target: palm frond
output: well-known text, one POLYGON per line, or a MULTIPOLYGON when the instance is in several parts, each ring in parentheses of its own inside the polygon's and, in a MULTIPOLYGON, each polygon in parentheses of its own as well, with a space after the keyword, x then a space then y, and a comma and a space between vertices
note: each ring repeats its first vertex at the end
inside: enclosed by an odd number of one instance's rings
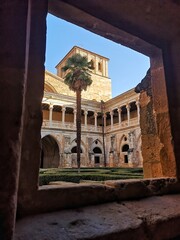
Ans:
POLYGON ((62 71, 67 72, 67 73, 64 78, 64 83, 68 85, 70 89, 74 91, 79 90, 86 90, 88 86, 92 84, 91 74, 90 73, 90 69, 92 69, 92 61, 88 62, 88 60, 86 56, 83 56, 79 54, 75 54, 68 58, 64 67, 62 67, 62 71))

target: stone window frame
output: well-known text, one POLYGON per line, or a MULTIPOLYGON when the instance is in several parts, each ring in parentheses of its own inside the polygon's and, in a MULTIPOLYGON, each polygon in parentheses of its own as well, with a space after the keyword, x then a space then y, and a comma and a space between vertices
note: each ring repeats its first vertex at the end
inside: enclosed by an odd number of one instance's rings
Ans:
MULTIPOLYGON (((102 201, 107 201, 113 200, 112 195, 112 189, 108 189, 100 186, 97 187, 98 192, 97 196, 94 196, 94 190, 90 184, 80 189, 77 187, 62 187, 49 189, 45 187, 38 187, 38 182, 40 155, 40 134, 42 119, 40 116, 41 110, 41 99, 43 95, 44 71, 45 46, 46 36, 46 29, 45 18, 47 11, 45 4, 41 2, 42 3, 33 3, 30 10, 27 23, 28 35, 30 41, 29 48, 27 51, 28 64, 27 69, 27 89, 25 101, 25 110, 24 115, 27 116, 28 124, 25 120, 24 124, 27 125, 23 134, 27 137, 31 131, 30 139, 23 138, 19 184, 18 202, 17 209, 21 216, 29 214, 55 210, 86 205, 95 204, 102 201), (35 94, 33 89, 38 89, 39 86, 39 92, 35 94), (88 198, 86 194, 82 194, 85 191, 89 191, 88 198), (75 198, 79 193, 81 193, 81 198, 75 198), (34 60, 36 60, 36 69, 34 69, 34 60), (37 6, 33 6, 33 4, 39 4, 37 12, 37 6), (106 192, 106 200, 104 198, 104 192, 106 192), (34 120, 34 116, 39 116, 38 118, 34 120), (33 102, 31 98, 33 94, 33 102), (111 191, 111 195, 107 193, 111 191), (43 202, 45 198, 47 202, 43 202), (27 152, 32 153, 28 155, 27 152), (31 112, 28 112, 30 108, 31 112), (36 114, 32 115, 32 112, 36 114), (72 199, 72 193, 74 197, 72 199)), ((151 66, 151 70, 154 78, 157 75, 164 80, 164 73, 162 51, 161 49, 137 37, 123 31, 107 23, 84 12, 82 13, 78 8, 60 1, 60 5, 54 4, 54 1, 49 1, 49 12, 73 23, 79 26, 82 26, 91 31, 110 39, 123 45, 129 47, 150 57, 151 66), (68 15, 73 10, 75 14, 68 15), (96 21, 96 28, 94 29, 94 23, 96 21), (156 69, 160 69, 160 72, 157 73, 156 69)), ((154 95, 157 97, 156 89, 154 87, 154 95)), ((161 110, 156 106, 157 113, 161 110)))

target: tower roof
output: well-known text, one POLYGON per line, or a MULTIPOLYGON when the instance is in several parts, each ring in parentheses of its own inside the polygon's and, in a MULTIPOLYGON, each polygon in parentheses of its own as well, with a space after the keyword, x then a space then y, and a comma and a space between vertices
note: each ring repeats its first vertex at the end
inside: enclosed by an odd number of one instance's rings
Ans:
POLYGON ((78 49, 83 50, 81 51, 87 52, 95 56, 100 56, 98 57, 103 58, 109 61, 109 58, 103 56, 93 52, 85 49, 78 46, 74 46, 64 57, 65 58, 61 59, 61 61, 55 66, 56 68, 60 65, 65 61, 66 61, 67 58, 68 60, 68 56, 71 56, 73 52, 74 52, 78 49))

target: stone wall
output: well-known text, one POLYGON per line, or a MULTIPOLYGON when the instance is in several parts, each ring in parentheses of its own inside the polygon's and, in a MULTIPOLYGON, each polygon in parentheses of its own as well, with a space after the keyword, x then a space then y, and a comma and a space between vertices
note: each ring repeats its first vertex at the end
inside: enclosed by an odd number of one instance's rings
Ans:
MULTIPOLYGON (((153 92, 151 81, 152 75, 152 71, 153 70, 149 69, 146 75, 139 85, 135 88, 136 92, 140 92, 140 104, 141 108, 140 113, 140 123, 142 138, 142 150, 143 160, 144 178, 165 176, 168 177, 173 177, 176 175, 175 166, 175 161, 173 152, 173 148, 171 140, 172 138, 170 130, 170 126, 169 117, 166 99, 165 92, 165 87, 162 81, 160 82, 163 69, 160 70, 156 69, 154 71, 159 72, 158 86, 156 91, 159 93, 159 99, 153 100, 152 90, 153 92), (163 108, 157 113, 156 109, 157 104, 163 108)), ((155 80, 153 84, 156 84, 155 80)))

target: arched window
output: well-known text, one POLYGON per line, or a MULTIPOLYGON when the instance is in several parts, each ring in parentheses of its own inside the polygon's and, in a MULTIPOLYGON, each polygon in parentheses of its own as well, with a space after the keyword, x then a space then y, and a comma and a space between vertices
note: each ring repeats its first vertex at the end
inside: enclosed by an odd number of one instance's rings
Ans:
POLYGON ((127 144, 123 145, 122 150, 122 152, 127 152, 129 150, 129 146, 130 145, 127 144))
MULTIPOLYGON (((77 146, 75 146, 71 149, 71 153, 77 153, 77 146)), ((82 150, 81 148, 81 152, 82 154, 82 150)))
POLYGON ((102 152, 100 148, 99 147, 95 147, 93 150, 93 152, 98 154, 102 154, 102 152))

